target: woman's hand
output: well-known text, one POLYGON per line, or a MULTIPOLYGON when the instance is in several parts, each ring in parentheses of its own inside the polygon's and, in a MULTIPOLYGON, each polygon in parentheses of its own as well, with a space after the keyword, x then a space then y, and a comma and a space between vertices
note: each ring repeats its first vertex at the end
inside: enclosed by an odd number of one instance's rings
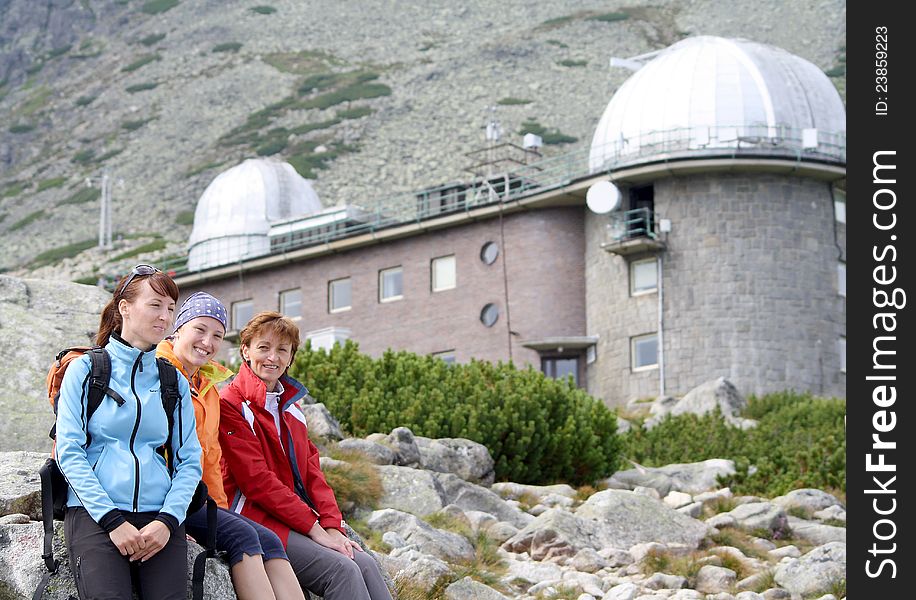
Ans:
POLYGON ((131 555, 130 560, 142 562, 146 561, 160 551, 167 543, 170 538, 170 532, 167 526, 160 521, 154 520, 142 528, 139 532, 145 542, 145 547, 135 554, 131 555))
POLYGON ((133 525, 128 522, 124 522, 111 532, 108 535, 123 556, 132 556, 145 548, 147 542, 141 534, 133 525))
POLYGON ((353 542, 337 529, 324 529, 316 522, 307 535, 317 543, 323 546, 341 553, 352 559, 354 550, 362 552, 362 548, 357 544, 353 542))

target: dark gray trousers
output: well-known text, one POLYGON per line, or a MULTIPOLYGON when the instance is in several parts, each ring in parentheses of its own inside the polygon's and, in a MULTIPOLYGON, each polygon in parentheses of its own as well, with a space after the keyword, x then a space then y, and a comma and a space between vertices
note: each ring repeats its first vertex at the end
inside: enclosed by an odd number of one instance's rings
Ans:
MULTIPOLYGON (((95 522, 84 508, 67 508, 64 523, 64 531, 69 553, 71 569, 74 575, 80 600, 124 600, 132 597, 132 578, 136 577, 139 597, 145 600, 187 600, 187 545, 184 526, 180 526, 171 536, 166 546, 151 558, 142 563, 131 563, 127 557, 121 555, 106 531, 95 522)), ((157 513, 131 513, 123 510, 124 517, 139 530, 155 518, 157 513)))
POLYGON ((355 551, 353 560, 338 552, 324 547, 307 537, 295 532, 290 532, 286 550, 293 569, 301 586, 309 591, 321 596, 326 600, 393 600, 377 564, 373 558, 364 552, 355 551))

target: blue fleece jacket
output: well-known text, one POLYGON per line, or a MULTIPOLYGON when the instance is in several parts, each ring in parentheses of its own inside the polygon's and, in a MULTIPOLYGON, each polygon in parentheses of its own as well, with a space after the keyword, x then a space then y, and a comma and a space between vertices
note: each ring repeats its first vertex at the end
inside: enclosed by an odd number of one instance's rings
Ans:
POLYGON ((126 401, 121 407, 107 394, 87 425, 91 440, 87 446, 85 417, 88 394, 88 383, 91 367, 88 354, 69 364, 62 381, 57 420, 57 457, 61 470, 70 484, 67 506, 82 506, 101 526, 110 531, 124 521, 119 511, 157 512, 171 529, 183 522, 189 504, 202 473, 200 461, 201 450, 195 428, 195 416, 187 380, 179 373, 178 378, 180 398, 175 410, 172 446, 175 470, 170 476, 165 460, 155 451, 167 441, 168 421, 162 404, 155 348, 143 353, 114 335, 105 347, 111 358, 112 372, 109 386, 126 401))

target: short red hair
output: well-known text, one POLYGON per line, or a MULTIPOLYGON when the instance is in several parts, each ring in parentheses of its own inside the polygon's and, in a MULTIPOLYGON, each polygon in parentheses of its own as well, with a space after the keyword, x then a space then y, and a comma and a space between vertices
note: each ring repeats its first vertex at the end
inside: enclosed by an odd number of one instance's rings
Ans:
POLYGON ((253 316, 240 333, 240 356, 242 346, 250 347, 252 340, 256 337, 267 332, 271 332, 283 339, 287 340, 291 344, 292 352, 291 360, 294 359, 300 344, 300 334, 298 326, 291 319, 276 311, 264 311, 253 316))

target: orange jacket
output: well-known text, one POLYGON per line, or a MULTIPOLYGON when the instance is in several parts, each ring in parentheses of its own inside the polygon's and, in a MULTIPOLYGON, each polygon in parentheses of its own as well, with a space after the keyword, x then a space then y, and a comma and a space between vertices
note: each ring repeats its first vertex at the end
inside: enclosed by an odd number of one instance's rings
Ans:
POLYGON ((173 344, 168 340, 163 340, 157 347, 156 356, 163 357, 173 364, 189 380, 196 422, 196 430, 202 451, 201 462, 203 473, 202 479, 208 488, 209 494, 220 507, 228 508, 227 498, 223 485, 221 462, 222 453, 219 441, 220 397, 215 385, 229 378, 234 372, 213 361, 209 362, 189 377, 185 368, 174 353, 173 344))

